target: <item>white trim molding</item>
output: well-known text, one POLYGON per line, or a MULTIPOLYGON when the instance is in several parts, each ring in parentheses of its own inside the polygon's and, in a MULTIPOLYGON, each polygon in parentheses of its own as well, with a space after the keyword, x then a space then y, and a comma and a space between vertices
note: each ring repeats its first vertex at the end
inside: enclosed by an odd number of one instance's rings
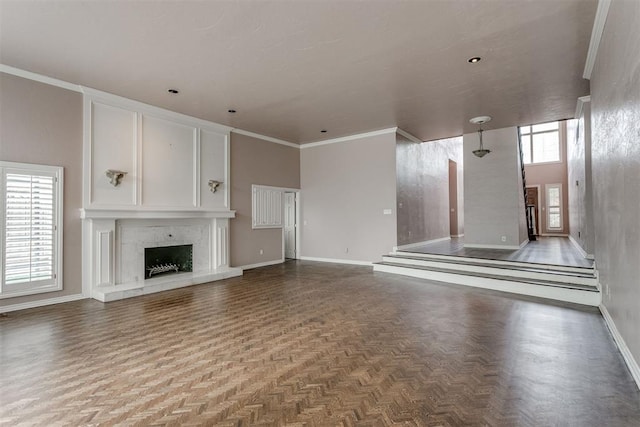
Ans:
POLYGON ((611 2, 611 0, 599 0, 594 21, 587 57, 583 74, 583 78, 590 79, 596 59, 597 54, 604 29, 607 17, 611 2))
POLYGON ((413 142, 418 143, 422 143, 423 141, 411 134, 405 131, 400 128, 396 128, 396 133, 404 137, 413 142))
POLYGON ((34 308, 50 305, 64 303, 88 298, 82 294, 75 294, 66 296, 56 297, 39 300, 28 302, 9 305, 4 306, 0 307, 0 313, 4 313, 9 312, 34 308))
POLYGON ((429 244, 445 241, 447 241, 451 240, 451 236, 446 236, 448 237, 444 237, 425 241, 402 245, 392 247, 394 252, 401 250, 409 249, 422 246, 429 244))
POLYGON ((587 96, 579 97, 577 101, 576 110, 574 118, 578 119, 581 117, 584 106, 584 104, 588 103, 592 100, 591 99, 590 95, 587 96))
POLYGON ((0 72, 35 81, 53 86, 76 92, 82 92, 81 86, 64 81, 39 74, 24 70, 2 64, 0 64, 0 72))
POLYGON ((396 133, 398 127, 393 127, 375 131, 367 132, 348 136, 336 138, 315 142, 303 144, 300 145, 300 149, 311 148, 324 145, 339 143, 344 142, 348 142, 364 138, 393 133, 396 133))
POLYGON ((634 358, 624 339, 618 330, 613 320, 605 306, 602 303, 599 307, 600 311, 611 334, 621 354, 635 381, 638 388, 640 389, 640 367, 638 363, 634 358))
POLYGON ((298 259, 305 261, 310 261, 330 263, 345 264, 355 265, 368 266, 372 266, 373 264, 372 262, 366 261, 353 260, 339 259, 330 258, 314 257, 302 256, 298 259))
POLYGON ((571 235, 567 235, 571 243, 573 243, 574 247, 579 251, 584 258, 593 260, 594 259, 594 255, 590 254, 587 253, 580 245, 578 241, 574 239, 575 238, 571 235))
POLYGON ((91 101, 105 102, 108 105, 114 105, 118 107, 132 110, 135 112, 152 115, 155 117, 176 122, 180 124, 187 125, 213 131, 225 133, 231 132, 233 128, 228 126, 198 118, 137 101, 109 93, 86 87, 81 86, 82 93, 88 96, 91 101))
POLYGON ((281 259, 269 261, 262 262, 253 264, 245 265, 237 267, 244 271, 257 268, 275 265, 285 263, 285 258, 281 259))
POLYGON ((276 138, 267 136, 260 134, 240 129, 236 128, 231 130, 232 133, 236 133, 240 135, 248 136, 254 138, 290 147, 299 149, 300 145, 291 142, 276 138))

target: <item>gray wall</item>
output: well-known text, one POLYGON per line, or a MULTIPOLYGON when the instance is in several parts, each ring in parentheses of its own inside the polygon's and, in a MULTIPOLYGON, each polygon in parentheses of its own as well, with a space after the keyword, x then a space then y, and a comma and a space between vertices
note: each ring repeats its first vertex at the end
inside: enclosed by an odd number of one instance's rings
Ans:
POLYGON ((457 162, 458 172, 458 222, 459 234, 464 233, 464 203, 462 137, 419 143, 413 142, 398 133, 396 139, 396 151, 397 229, 398 246, 446 237, 450 235, 448 159, 457 162))
POLYGON ((567 152, 568 186, 569 220, 569 234, 582 248, 588 255, 593 255, 594 249, 593 213, 592 192, 591 142, 591 127, 590 102, 583 104, 582 116, 578 119, 567 121, 567 152))
POLYGON ((491 153, 482 158, 475 157, 472 152, 479 147, 478 133, 467 134, 463 135, 464 164, 464 189, 465 203, 464 210, 465 232, 465 244, 481 245, 518 246, 526 239, 526 231, 523 237, 522 228, 524 213, 522 193, 522 184, 519 178, 520 172, 518 164, 519 155, 517 147, 517 127, 512 127, 495 130, 484 131, 484 147, 490 149, 491 153), (506 237, 506 242, 501 240, 502 235, 506 237))
POLYGON ((391 251, 396 244, 396 209, 395 135, 391 133, 346 142, 301 149, 302 248, 301 255, 307 257, 362 261, 370 262, 380 260, 382 255, 391 251), (390 209, 392 214, 384 216, 383 209, 390 209))
POLYGON ((230 220, 230 260, 232 266, 243 266, 282 259, 282 229, 262 229, 252 230, 251 225, 252 206, 251 185, 255 184, 289 188, 300 188, 300 156, 299 149, 269 142, 240 134, 231 133, 231 208, 236 210, 236 218, 230 220), (262 248, 263 254, 259 255, 262 248))
POLYGON ((0 72, 0 160, 58 166, 64 166, 63 237, 63 290, 59 291, 0 300, 0 306, 4 306, 69 295, 82 294, 81 275, 81 228, 80 211, 82 200, 82 94, 6 74, 0 72))
POLYGON ((560 121, 560 132, 561 161, 556 163, 549 163, 526 165, 525 170, 527 186, 539 185, 540 215, 540 224, 539 231, 543 234, 567 235, 569 232, 569 204, 567 180, 567 155, 566 132, 565 121, 560 121), (563 225, 563 229, 559 231, 551 231, 547 229, 548 224, 546 206, 546 184, 562 184, 561 190, 562 204, 561 210, 563 225))
POLYGON ((640 168, 640 49, 640 1, 614 0, 611 4, 591 80, 593 186, 595 231, 595 256, 601 284, 605 290, 604 303, 636 361, 640 361, 640 168), (610 289, 610 296, 606 296, 607 285, 610 289))

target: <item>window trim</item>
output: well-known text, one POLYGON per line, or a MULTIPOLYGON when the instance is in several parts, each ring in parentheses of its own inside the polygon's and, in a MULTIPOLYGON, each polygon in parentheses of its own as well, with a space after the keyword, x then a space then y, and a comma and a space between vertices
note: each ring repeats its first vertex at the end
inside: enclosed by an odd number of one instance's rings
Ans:
POLYGON ((566 125, 565 121, 559 120, 561 121, 557 121, 558 125, 558 128, 554 130, 548 130, 533 132, 533 126, 536 126, 538 124, 525 125, 519 127, 520 137, 527 135, 531 136, 530 137, 530 157, 532 160, 532 162, 528 163, 524 163, 524 155, 523 158, 523 164, 528 167, 542 165, 559 164, 563 163, 563 140, 562 142, 563 134, 563 130, 566 125), (558 135, 558 149, 559 159, 557 160, 541 162, 533 162, 533 140, 533 135, 536 135, 548 133, 552 133, 557 131, 558 135), (531 129, 531 132, 524 133, 522 130, 527 127, 531 129))
POLYGON ((0 223, 0 233, 3 237, 0 246, 0 299, 10 298, 49 292, 59 291, 63 289, 63 230, 64 171, 63 167, 46 165, 0 161, 0 209, 3 213, 0 223), (4 241, 6 222, 6 212, 5 177, 7 172, 14 172, 35 175, 42 173, 54 176, 54 224, 55 228, 54 239, 54 257, 53 270, 54 278, 51 282, 44 284, 36 282, 28 282, 19 284, 9 285, 10 290, 5 283, 5 254, 4 241))
POLYGON ((546 222, 545 227, 547 232, 563 232, 564 230, 563 206, 564 202, 562 192, 562 183, 553 183, 551 184, 545 184, 545 196, 546 218, 546 222), (550 206, 549 201, 549 188, 558 188, 559 194, 559 205, 557 206, 559 209, 560 227, 550 227, 550 217, 549 219, 550 211, 550 207, 557 207, 555 206, 550 206))

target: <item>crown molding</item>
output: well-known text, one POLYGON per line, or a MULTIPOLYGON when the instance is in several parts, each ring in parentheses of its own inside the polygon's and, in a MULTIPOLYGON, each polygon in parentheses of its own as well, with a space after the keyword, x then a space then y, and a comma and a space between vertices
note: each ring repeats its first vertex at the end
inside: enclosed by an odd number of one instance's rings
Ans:
POLYGON ((574 118, 578 119, 581 117, 584 105, 585 104, 590 102, 591 101, 590 94, 589 96, 585 96, 581 97, 578 98, 577 103, 576 110, 574 118))
POLYGON ((190 125, 220 132, 230 132, 233 128, 218 123, 180 113, 174 111, 137 101, 128 98, 91 88, 81 86, 82 93, 86 96, 93 100, 110 103, 144 113, 150 114, 165 119, 174 120, 179 119, 190 125))
POLYGON ((81 93, 82 90, 81 86, 64 81, 39 74, 2 64, 0 64, 0 72, 31 80, 72 91, 81 93))
POLYGON ((413 142, 417 143, 421 143, 425 141, 423 141, 411 134, 399 128, 397 128, 395 132, 413 142))
POLYGON ((604 29, 610 5, 612 0, 599 0, 594 21, 587 57, 583 74, 583 78, 590 80, 604 29))
POLYGON ((283 145, 294 148, 300 148, 300 145, 287 141, 280 139, 267 136, 252 132, 240 129, 235 128, 230 131, 238 134, 255 138, 274 143, 283 145))
POLYGON ((364 138, 393 133, 396 133, 398 127, 391 127, 393 128, 382 129, 380 130, 363 133, 342 137, 325 140, 311 143, 301 144, 300 147, 302 149, 311 148, 326 145, 338 143, 347 142, 364 138))

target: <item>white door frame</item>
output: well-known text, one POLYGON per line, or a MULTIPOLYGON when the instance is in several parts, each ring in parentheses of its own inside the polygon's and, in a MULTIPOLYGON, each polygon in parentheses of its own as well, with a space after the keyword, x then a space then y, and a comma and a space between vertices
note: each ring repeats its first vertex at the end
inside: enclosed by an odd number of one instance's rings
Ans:
MULTIPOLYGON (((285 193, 295 193, 294 201, 295 209, 295 255, 293 259, 300 259, 300 220, 301 216, 300 211, 300 190, 298 189, 283 188, 285 193)), ((283 225, 282 230, 282 261, 286 260, 285 255, 285 228, 283 225)), ((284 196, 283 198, 283 204, 284 202, 284 196)))
MULTIPOLYGON (((538 218, 536 226, 537 230, 535 231, 537 231, 536 235, 538 236, 542 236, 542 218, 543 212, 542 214, 541 197, 541 186, 538 184, 527 184, 525 188, 537 188, 537 199, 538 218)), ((545 223, 546 225, 546 221, 545 219, 545 223)))

